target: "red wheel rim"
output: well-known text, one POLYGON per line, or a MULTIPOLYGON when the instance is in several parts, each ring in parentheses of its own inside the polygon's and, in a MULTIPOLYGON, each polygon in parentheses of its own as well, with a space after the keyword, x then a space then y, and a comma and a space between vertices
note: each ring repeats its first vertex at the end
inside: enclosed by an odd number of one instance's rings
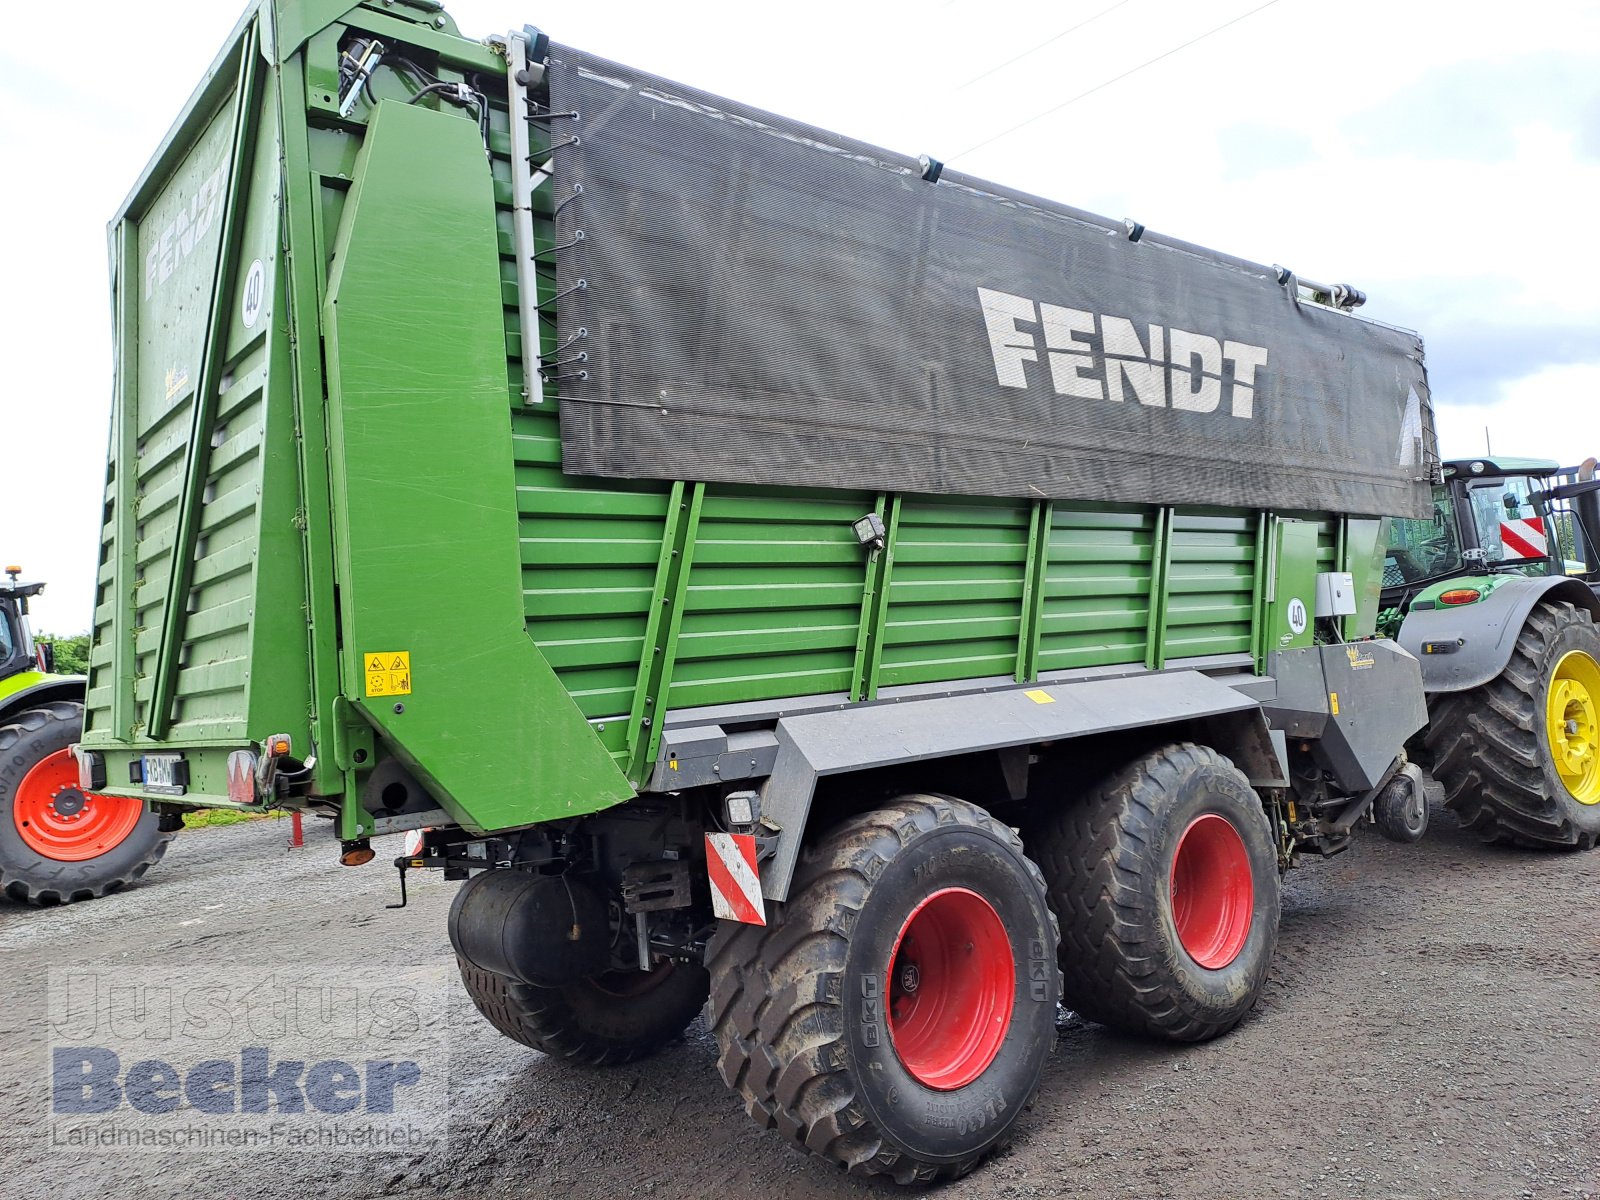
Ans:
POLYGON ((64 749, 46 756, 24 775, 13 801, 13 821, 22 840, 32 851, 56 861, 79 862, 96 858, 120 844, 132 831, 142 816, 143 806, 139 800, 84 792, 78 788, 77 767, 69 751, 64 749))
POLYGON ((1243 840, 1234 825, 1221 815, 1206 814, 1191 822, 1180 838, 1171 871, 1170 892, 1174 923, 1184 951, 1204 969, 1221 969, 1237 959, 1248 937, 1254 910, 1253 876, 1243 840))
POLYGON ((909 1073, 923 1085, 936 1090, 956 1090, 978 1078, 991 1065, 1006 1037, 1015 1001, 1015 963, 1003 923, 989 902, 971 890, 956 887, 939 890, 921 901, 902 926, 890 957, 888 980, 890 1036, 896 1053, 909 1073))

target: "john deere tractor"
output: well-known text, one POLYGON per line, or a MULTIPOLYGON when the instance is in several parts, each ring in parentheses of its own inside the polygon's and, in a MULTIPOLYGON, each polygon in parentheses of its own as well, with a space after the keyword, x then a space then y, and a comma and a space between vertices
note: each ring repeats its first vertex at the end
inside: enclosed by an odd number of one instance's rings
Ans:
POLYGON ((84 677, 55 674, 51 646, 33 642, 28 623, 28 604, 46 585, 20 581, 20 567, 7 567, 8 581, 0 581, 0 893, 13 900, 46 906, 99 897, 137 880, 163 856, 173 833, 161 830, 159 815, 147 812, 140 800, 106 796, 81 790, 70 746, 79 739, 83 721, 84 677))
MULTIPOLYGON (((1386 553, 1379 632, 1391 635, 1420 659, 1430 718, 1412 753, 1444 785, 1446 803, 1469 828, 1489 841, 1529 847, 1593 848, 1600 839, 1600 628, 1600 607, 1594 588, 1600 561, 1600 508, 1594 459, 1571 469, 1543 459, 1482 458, 1446 462, 1434 494, 1433 517, 1392 521, 1386 553)), ((1419 836, 1427 814, 1413 808, 1397 832, 1419 836)))

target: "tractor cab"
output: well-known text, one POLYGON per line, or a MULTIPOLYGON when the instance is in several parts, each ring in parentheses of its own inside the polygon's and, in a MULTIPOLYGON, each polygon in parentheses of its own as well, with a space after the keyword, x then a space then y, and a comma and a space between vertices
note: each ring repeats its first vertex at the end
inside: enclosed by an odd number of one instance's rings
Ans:
POLYGON ((1574 576, 1590 581, 1600 577, 1596 546, 1600 523, 1595 514, 1596 492, 1600 490, 1593 459, 1578 467, 1563 468, 1553 460, 1510 458, 1447 461, 1442 467, 1443 481, 1434 488, 1432 518, 1391 520, 1383 574, 1383 606, 1403 610, 1415 596, 1436 583, 1461 577, 1512 574, 1528 576, 1574 576))
POLYGON ((24 582, 20 581, 21 567, 9 566, 4 569, 7 578, 0 581, 0 679, 5 679, 25 671, 37 670, 48 671, 53 669, 53 664, 47 666, 44 659, 49 657, 49 647, 36 646, 32 639, 27 618, 29 600, 44 590, 43 582, 24 582))

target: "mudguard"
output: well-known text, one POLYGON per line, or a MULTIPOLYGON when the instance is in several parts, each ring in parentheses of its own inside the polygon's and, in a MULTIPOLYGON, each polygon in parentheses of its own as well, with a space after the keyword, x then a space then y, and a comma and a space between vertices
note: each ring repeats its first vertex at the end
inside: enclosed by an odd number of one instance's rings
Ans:
POLYGON ((86 680, 83 676, 66 676, 28 672, 5 682, 22 684, 16 690, 0 696, 0 723, 6 723, 17 713, 49 703, 58 702, 82 702, 85 696, 86 680))
POLYGON ((1421 663, 1424 692, 1431 693, 1464 691, 1481 686, 1498 676, 1508 664, 1519 633, 1531 609, 1542 601, 1565 601, 1589 612, 1600 621, 1600 603, 1588 586, 1576 579, 1558 577, 1510 578, 1475 604, 1410 611, 1402 624, 1397 641, 1421 663))

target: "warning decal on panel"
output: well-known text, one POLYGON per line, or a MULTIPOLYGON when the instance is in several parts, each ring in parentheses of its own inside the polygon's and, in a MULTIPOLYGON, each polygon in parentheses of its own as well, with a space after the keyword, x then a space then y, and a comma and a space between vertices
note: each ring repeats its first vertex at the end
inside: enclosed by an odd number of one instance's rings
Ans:
POLYGON ((365 694, 369 697, 411 694, 411 672, 409 651, 388 651, 384 652, 369 652, 364 655, 365 694))

